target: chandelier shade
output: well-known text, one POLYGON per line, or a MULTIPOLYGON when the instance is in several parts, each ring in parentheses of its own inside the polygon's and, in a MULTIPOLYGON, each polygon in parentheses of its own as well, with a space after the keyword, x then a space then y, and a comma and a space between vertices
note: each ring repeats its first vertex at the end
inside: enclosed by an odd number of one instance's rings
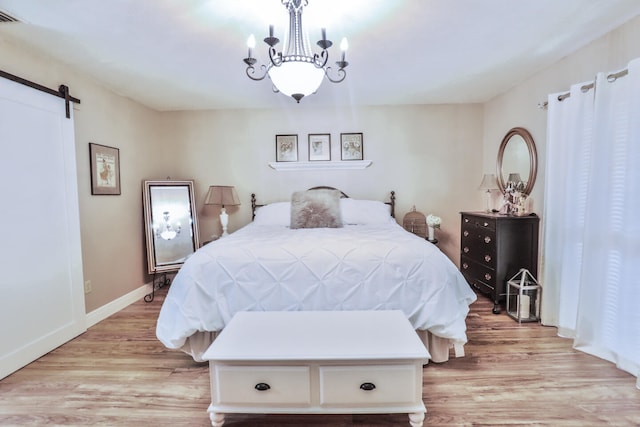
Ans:
POLYGON ((285 95, 294 97, 299 96, 301 98, 315 93, 320 86, 324 76, 324 71, 316 67, 314 64, 306 62, 295 62, 293 61, 284 63, 278 67, 271 67, 268 73, 270 78, 279 91, 285 95))
POLYGON ((274 34, 274 27, 269 25, 269 36, 263 40, 269 46, 268 50, 269 62, 258 67, 260 71, 256 70, 257 59, 253 57, 253 50, 255 46, 255 38, 252 33, 247 41, 248 51, 248 57, 243 60, 247 66, 246 71, 247 76, 253 80, 263 80, 267 75, 272 82, 275 92, 280 92, 295 99, 299 103, 302 98, 316 92, 322 83, 323 77, 334 83, 342 82, 346 76, 345 68, 349 65, 344 58, 349 45, 344 37, 340 45, 342 52, 341 60, 335 62, 337 70, 327 65, 329 55, 327 50, 334 44, 326 38, 326 30, 322 27, 321 38, 316 44, 321 48, 321 53, 312 53, 307 36, 302 27, 302 16, 303 8, 308 5, 308 0, 281 0, 282 4, 286 7, 289 13, 289 26, 284 51, 278 52, 275 47, 280 41, 274 34))

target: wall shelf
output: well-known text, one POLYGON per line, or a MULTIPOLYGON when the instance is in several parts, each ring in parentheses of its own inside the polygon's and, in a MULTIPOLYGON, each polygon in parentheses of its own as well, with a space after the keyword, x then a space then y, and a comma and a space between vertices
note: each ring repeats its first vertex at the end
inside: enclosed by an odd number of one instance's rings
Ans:
POLYGON ((328 161, 306 162, 270 162, 269 165, 272 169, 279 171, 291 171, 314 170, 341 170, 339 169, 347 170, 364 169, 368 167, 372 164, 372 160, 363 160, 359 161, 328 161))

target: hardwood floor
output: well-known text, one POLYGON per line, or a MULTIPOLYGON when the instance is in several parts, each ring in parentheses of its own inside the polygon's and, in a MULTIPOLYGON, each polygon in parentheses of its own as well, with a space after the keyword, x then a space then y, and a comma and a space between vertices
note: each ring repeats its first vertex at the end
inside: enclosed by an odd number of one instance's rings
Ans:
MULTIPOLYGON (((481 296, 473 305, 467 321, 469 342, 466 346, 466 356, 443 364, 429 364, 424 369, 424 400, 428 410, 424 426, 546 425, 554 426, 640 426, 640 391, 635 388, 636 378, 618 369, 612 364, 572 349, 570 341, 556 337, 556 329, 533 324, 519 324, 504 314, 495 316, 491 312, 492 302, 481 296)), ((89 329, 86 333, 46 355, 0 382, 0 426, 210 426, 206 411, 210 397, 207 365, 194 363, 190 357, 181 352, 166 349, 155 339, 155 322, 165 291, 161 290, 153 303, 138 302, 89 329)), ((319 416, 279 415, 228 415, 225 427, 272 426, 409 426, 407 414, 380 415, 341 415, 319 416)))

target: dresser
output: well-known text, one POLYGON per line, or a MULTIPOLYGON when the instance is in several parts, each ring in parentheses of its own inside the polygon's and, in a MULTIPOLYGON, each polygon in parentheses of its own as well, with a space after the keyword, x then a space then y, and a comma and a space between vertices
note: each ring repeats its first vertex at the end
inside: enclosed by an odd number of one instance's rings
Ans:
POLYGON ((461 219, 460 270, 469 284, 483 293, 488 295, 494 302, 493 312, 497 315, 500 311, 500 303, 505 300, 506 282, 523 268, 529 270, 533 276, 537 278, 539 217, 534 214, 527 216, 513 216, 496 213, 474 212, 461 212, 461 219))
POLYGON ((211 404, 208 410, 213 427, 222 427, 227 413, 272 413, 325 414, 348 413, 408 413, 408 423, 413 427, 422 427, 426 410, 423 400, 422 370, 429 357, 429 353, 402 311, 382 311, 305 311, 239 312, 231 320, 202 357, 210 362, 211 404))

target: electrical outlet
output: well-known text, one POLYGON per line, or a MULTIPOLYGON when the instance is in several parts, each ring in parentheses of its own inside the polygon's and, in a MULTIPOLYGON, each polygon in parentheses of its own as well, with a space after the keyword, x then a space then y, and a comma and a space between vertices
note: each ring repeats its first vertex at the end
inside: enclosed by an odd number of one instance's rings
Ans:
POLYGON ((86 280, 84 283, 84 289, 86 295, 92 291, 92 287, 91 282, 90 280, 86 280))

